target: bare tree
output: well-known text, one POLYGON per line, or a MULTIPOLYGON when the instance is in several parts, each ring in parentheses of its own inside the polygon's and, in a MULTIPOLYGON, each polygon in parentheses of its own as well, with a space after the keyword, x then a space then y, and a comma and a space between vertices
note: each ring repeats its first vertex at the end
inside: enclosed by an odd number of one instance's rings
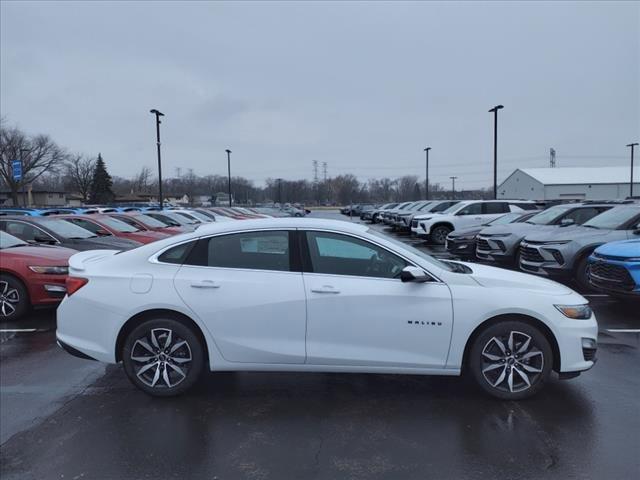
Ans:
POLYGON ((83 202, 87 202, 88 200, 94 172, 95 168, 95 159, 79 154, 75 154, 66 162, 66 170, 68 185, 82 197, 83 202))
POLYGON ((144 193, 148 192, 151 176, 152 174, 150 168, 146 166, 143 166, 138 174, 135 175, 132 181, 132 187, 134 191, 140 193, 140 192, 144 193))
POLYGON ((16 127, 8 127, 5 121, 0 121, 0 176, 11 192, 14 205, 18 204, 18 192, 25 185, 33 182, 45 173, 52 173, 62 166, 67 158, 67 153, 46 135, 38 135, 34 137, 29 137, 16 127), (22 180, 13 180, 12 164, 14 160, 22 160, 22 180))

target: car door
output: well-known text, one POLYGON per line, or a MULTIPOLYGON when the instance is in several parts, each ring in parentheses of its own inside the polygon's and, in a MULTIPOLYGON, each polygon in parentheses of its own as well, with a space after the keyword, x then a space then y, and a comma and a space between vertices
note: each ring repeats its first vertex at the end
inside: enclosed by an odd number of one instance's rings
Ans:
POLYGON ((223 357, 230 362, 287 364, 305 363, 306 303, 302 277, 296 256, 290 247, 293 231, 279 230, 235 233, 224 234, 200 239, 174 279, 175 288, 184 302, 207 327, 223 357))
POLYGON ((394 367, 443 367, 446 361, 452 326, 452 308, 450 291, 445 284, 437 281, 422 283, 402 282, 399 278, 400 271, 411 262, 381 246, 361 238, 333 232, 311 230, 301 233, 304 264, 303 276, 307 297, 307 364, 394 367))
POLYGON ((472 203, 459 210, 456 214, 455 225, 456 229, 466 228, 484 223, 487 216, 483 215, 483 204, 479 202, 475 203, 472 203))

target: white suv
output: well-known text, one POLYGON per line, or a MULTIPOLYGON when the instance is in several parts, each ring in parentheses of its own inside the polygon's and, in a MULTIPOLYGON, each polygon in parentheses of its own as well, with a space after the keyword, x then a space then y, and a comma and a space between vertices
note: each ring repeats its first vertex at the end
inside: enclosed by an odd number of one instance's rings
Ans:
POLYGON ((458 203, 438 214, 427 214, 414 217, 414 226, 411 231, 419 236, 426 237, 434 244, 443 245, 448 234, 457 229, 481 225, 509 212, 518 212, 537 209, 536 205, 531 201, 487 200, 471 200, 458 203))

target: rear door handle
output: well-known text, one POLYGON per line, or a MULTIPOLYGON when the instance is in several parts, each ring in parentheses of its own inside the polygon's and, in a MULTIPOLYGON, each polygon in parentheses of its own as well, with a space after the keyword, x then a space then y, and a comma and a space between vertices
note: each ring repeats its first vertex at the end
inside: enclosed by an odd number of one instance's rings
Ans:
POLYGON ((315 293, 330 294, 336 294, 340 293, 340 291, 331 286, 326 285, 318 288, 313 288, 312 287, 311 292, 315 293))
POLYGON ((190 286, 194 288, 220 288, 220 284, 211 280, 203 280, 201 281, 193 281, 190 286))

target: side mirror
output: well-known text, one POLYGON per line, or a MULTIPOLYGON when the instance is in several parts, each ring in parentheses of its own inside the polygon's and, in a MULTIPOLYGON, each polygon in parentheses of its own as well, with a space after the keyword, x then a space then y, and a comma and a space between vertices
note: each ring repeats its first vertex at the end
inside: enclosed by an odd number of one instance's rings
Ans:
POLYGON ((95 233, 99 236, 110 236, 111 234, 107 231, 103 229, 97 229, 95 233))
POLYGON ((635 235, 640 235, 640 224, 638 225, 636 225, 636 226, 632 233, 635 235))
POLYGON ((560 226, 567 226, 575 224, 575 221, 571 219, 567 218, 561 219, 560 226))
POLYGON ((402 269, 400 274, 400 278, 402 282, 416 282, 421 283, 430 281, 431 277, 426 274, 423 270, 417 267, 408 266, 402 269))
POLYGON ((55 242, 52 238, 42 235, 36 235, 34 238, 33 242, 37 243, 50 244, 54 244, 55 242))

